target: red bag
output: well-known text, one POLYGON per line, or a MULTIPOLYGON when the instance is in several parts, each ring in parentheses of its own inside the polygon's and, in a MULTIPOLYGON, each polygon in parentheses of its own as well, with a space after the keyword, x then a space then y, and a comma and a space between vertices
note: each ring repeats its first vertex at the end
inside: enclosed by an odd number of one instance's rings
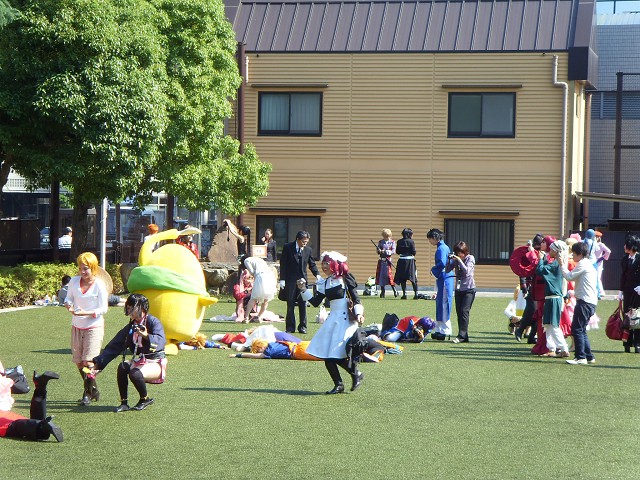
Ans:
POLYGON ((620 301, 618 306, 613 314, 609 318, 606 325, 605 332, 608 338, 615 340, 622 340, 623 336, 623 331, 622 306, 622 302, 620 301))

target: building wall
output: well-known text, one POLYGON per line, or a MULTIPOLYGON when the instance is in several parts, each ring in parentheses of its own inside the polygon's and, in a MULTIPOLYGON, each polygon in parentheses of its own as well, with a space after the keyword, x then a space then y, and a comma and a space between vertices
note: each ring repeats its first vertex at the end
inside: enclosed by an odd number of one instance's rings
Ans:
MULTIPOLYGON (((350 266, 361 282, 375 273, 376 255, 369 239, 379 240, 381 228, 391 228, 397 240, 403 227, 412 227, 416 241, 419 278, 423 287, 435 284, 428 271, 432 264, 434 250, 426 240, 426 232, 433 227, 444 227, 443 210, 498 212, 515 211, 517 216, 460 214, 460 218, 515 219, 515 245, 522 245, 537 232, 560 236, 560 181, 562 90, 552 86, 552 56, 537 53, 429 54, 258 54, 249 54, 249 83, 245 99, 245 141, 255 144, 261 159, 273 164, 269 194, 259 202, 260 214, 271 214, 262 210, 272 208, 277 215, 285 208, 322 208, 320 249, 341 251, 349 257, 350 266), (448 91, 516 91, 516 137, 496 139, 447 138, 448 91), (257 136, 258 91, 323 91, 323 131, 321 137, 257 136), (442 88, 446 84, 483 85, 521 84, 522 88, 442 88), (305 84, 327 83, 327 88, 293 88, 305 84)), ((515 279, 508 266, 478 265, 475 275, 481 288, 513 287, 515 279)), ((580 144, 580 128, 576 123, 576 102, 580 100, 580 91, 569 81, 569 150, 580 144)), ((566 82, 567 54, 559 54, 558 80, 566 82)), ((243 216, 244 223, 255 227, 255 210, 243 216)), ((579 152, 568 151, 568 159, 576 162, 579 152)), ((568 171, 578 175, 570 164, 568 171)), ((450 244, 462 239, 447 239, 450 244)))
MULTIPOLYGON (((593 93, 590 150, 590 172, 589 191, 600 193, 614 193, 614 180, 613 169, 615 154, 615 109, 611 110, 612 97, 606 105, 602 101, 603 92, 615 92, 617 88, 617 72, 640 74, 640 12, 614 15, 599 15, 597 28, 599 59, 598 91, 593 93)), ((638 150, 623 150, 621 157, 621 193, 627 195, 637 195, 640 188, 640 180, 637 174, 638 150)), ((605 226, 613 216, 613 203, 600 200, 588 200, 589 225, 594 226, 605 226)), ((636 99, 635 106, 625 108, 636 112, 634 118, 624 117, 622 125, 622 143, 628 145, 640 145, 640 119, 638 115, 639 110, 636 99)), ((640 204, 620 203, 620 217, 628 219, 640 219, 640 204)), ((640 90, 640 76, 625 76, 624 81, 624 90, 640 90)), ((622 98, 626 105, 635 101, 622 98)))

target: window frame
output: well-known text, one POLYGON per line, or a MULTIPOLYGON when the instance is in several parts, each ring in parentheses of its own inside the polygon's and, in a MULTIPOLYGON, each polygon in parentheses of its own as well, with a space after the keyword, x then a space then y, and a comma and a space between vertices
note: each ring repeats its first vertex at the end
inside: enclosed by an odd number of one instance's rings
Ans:
POLYGON ((515 138, 516 134, 517 104, 516 92, 493 92, 486 91, 482 92, 449 92, 448 97, 447 138, 515 138), (484 98, 489 95, 494 96, 498 95, 503 96, 511 96, 513 108, 512 125, 512 132, 509 134, 482 134, 482 111, 484 107, 484 98), (474 132, 468 131, 464 132, 452 132, 452 125, 453 121, 452 114, 452 97, 461 97, 480 96, 480 132, 474 132))
POLYGON ((469 247, 470 254, 475 257, 477 265, 509 265, 510 256, 515 247, 515 220, 511 219, 489 219, 467 218, 445 218, 444 222, 444 226, 446 234, 446 240, 451 249, 459 241, 464 241, 469 247), (499 252, 506 252, 506 258, 500 258, 499 254, 497 258, 485 257, 479 256, 483 246, 481 242, 483 235, 482 227, 490 224, 505 224, 509 231, 508 245, 506 249, 499 252), (477 223, 477 238, 472 239, 464 238, 457 239, 450 237, 449 232, 453 230, 451 222, 469 222, 477 223))
POLYGON ((258 104, 257 133, 260 136, 286 136, 309 137, 322 137, 323 105, 324 97, 323 92, 309 91, 270 91, 262 91, 258 92, 258 104), (319 101, 318 128, 318 132, 292 132, 291 123, 291 95, 313 95, 318 97, 319 101), (267 130, 262 128, 263 98, 268 95, 289 95, 289 107, 288 130, 267 130))

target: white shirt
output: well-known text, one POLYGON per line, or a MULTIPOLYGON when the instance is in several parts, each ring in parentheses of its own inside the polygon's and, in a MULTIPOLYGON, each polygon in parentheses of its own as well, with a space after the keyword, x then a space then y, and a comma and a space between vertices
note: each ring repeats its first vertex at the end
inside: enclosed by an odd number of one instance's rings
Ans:
POLYGON ((72 321, 72 325, 79 329, 89 329, 105 325, 103 315, 108 311, 108 296, 109 294, 105 285, 98 277, 85 293, 81 291, 80 284, 80 276, 75 276, 70 281, 68 285, 68 292, 65 300, 65 304, 73 305, 74 309, 96 313, 96 317, 73 315, 72 321))
POLYGON ((578 262, 573 270, 569 271, 566 265, 563 265, 562 271, 563 275, 566 280, 575 282, 575 287, 574 291, 576 299, 595 305, 598 303, 597 288, 597 272, 592 262, 588 257, 584 257, 578 262))
POLYGON ((66 234, 58 238, 58 248, 61 249, 69 249, 71 248, 72 240, 72 236, 67 234, 66 234))

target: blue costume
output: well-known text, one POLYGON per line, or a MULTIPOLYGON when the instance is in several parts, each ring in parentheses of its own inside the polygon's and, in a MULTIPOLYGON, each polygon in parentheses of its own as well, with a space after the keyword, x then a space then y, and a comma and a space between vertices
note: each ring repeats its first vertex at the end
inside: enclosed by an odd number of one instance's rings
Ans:
POLYGON ((435 332, 444 335, 451 335, 451 330, 450 317, 452 308, 453 298, 455 287, 455 274, 452 272, 445 272, 449 254, 451 253, 449 246, 441 239, 437 244, 437 248, 435 254, 435 264, 431 269, 431 273, 436 279, 437 292, 436 301, 436 327, 435 332))

